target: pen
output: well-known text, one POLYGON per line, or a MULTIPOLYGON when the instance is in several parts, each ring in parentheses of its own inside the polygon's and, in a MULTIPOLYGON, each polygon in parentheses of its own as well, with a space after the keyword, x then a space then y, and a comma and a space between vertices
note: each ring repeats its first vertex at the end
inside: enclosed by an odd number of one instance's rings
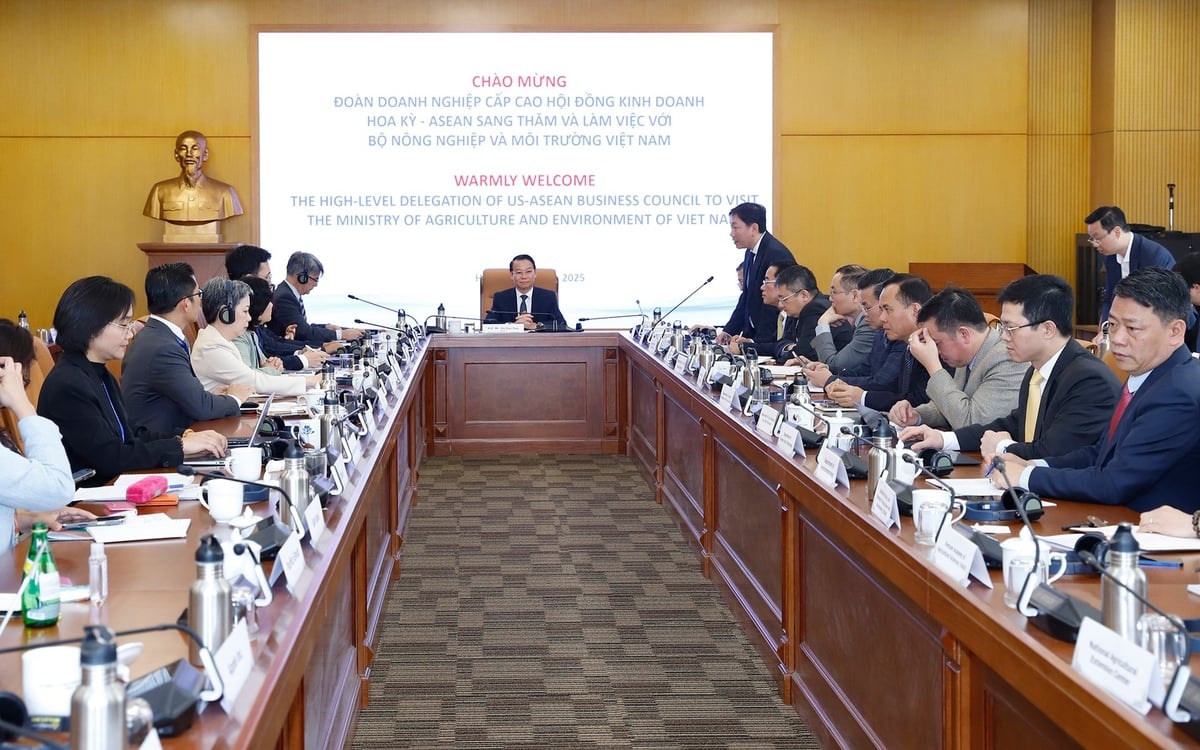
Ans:
POLYGON ((983 476, 986 478, 991 474, 995 466, 995 462, 989 462, 987 467, 983 476))
POLYGON ((1145 557, 1139 557, 1139 565, 1143 567, 1160 568, 1172 568, 1177 569, 1183 567, 1183 562, 1179 561, 1163 560, 1145 557))

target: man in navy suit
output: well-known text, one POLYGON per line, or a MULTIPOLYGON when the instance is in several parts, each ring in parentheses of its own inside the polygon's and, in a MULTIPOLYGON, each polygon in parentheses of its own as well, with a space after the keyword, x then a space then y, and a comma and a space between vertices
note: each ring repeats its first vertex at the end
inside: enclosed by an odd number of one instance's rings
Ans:
MULTIPOLYGON (((1143 512, 1166 504, 1190 513, 1200 509, 1200 494, 1195 493, 1195 467, 1200 465, 1200 379, 1200 362, 1192 358, 1183 342, 1190 303, 1187 286, 1179 275, 1162 267, 1150 267, 1135 271, 1117 284, 1109 316, 1111 350, 1121 370, 1130 374, 1107 427, 1096 442, 1060 456, 1034 462, 1008 457, 1005 462, 1022 468, 1020 477, 1014 481, 1044 496, 1116 505, 1120 504, 1143 512)), ((994 471, 990 479, 999 487, 1004 483, 994 471)))
POLYGON ((1102 256, 1106 274, 1106 284, 1099 318, 1101 322, 1107 319, 1115 288, 1119 281, 1140 268, 1155 266, 1171 269, 1175 263, 1174 258, 1165 247, 1130 230, 1123 210, 1116 206, 1101 206, 1089 214, 1085 219, 1089 241, 1102 256))
POLYGON ((297 251, 289 257, 286 268, 286 279, 276 287, 272 317, 268 324, 269 328, 279 336, 285 336, 289 327, 295 325, 294 338, 303 343, 314 343, 318 346, 329 344, 326 351, 337 349, 333 342, 357 340, 363 336, 363 330, 352 328, 344 328, 331 324, 312 324, 308 322, 302 298, 315 289, 324 273, 323 265, 313 254, 297 251))
POLYGON ((718 344, 726 345, 734 334, 757 340, 759 331, 773 330, 777 323, 779 309, 763 304, 761 289, 767 269, 774 262, 780 260, 796 261, 790 250, 766 230, 766 208, 757 203, 741 203, 730 211, 731 236, 736 247, 745 251, 744 264, 744 284, 736 306, 718 338, 718 344))
POLYGON ((953 431, 940 431, 924 424, 903 429, 899 437, 917 451, 931 446, 936 449, 982 451, 987 459, 1002 452, 1028 459, 1066 454, 1080 446, 1094 443, 1107 428, 1121 385, 1108 366, 1073 339, 1074 294, 1070 284, 1057 276, 1044 274, 1022 277, 1004 287, 997 296, 1003 310, 997 329, 1013 362, 1031 364, 1020 386, 1015 410, 990 422, 966 425, 953 431))
POLYGON ((515 286, 494 293, 490 310, 485 322, 498 323, 520 322, 526 330, 567 330, 567 323, 558 305, 557 295, 553 291, 534 286, 536 275, 536 264, 529 254, 519 254, 510 261, 509 267, 515 286))
POLYGON ((163 434, 179 434, 196 422, 237 415, 241 404, 252 392, 251 386, 232 384, 218 393, 208 393, 194 373, 184 329, 196 321, 202 292, 196 282, 191 266, 185 263, 169 263, 150 269, 146 276, 145 287, 150 317, 145 326, 129 343, 122 364, 121 387, 128 415, 134 426, 163 434))

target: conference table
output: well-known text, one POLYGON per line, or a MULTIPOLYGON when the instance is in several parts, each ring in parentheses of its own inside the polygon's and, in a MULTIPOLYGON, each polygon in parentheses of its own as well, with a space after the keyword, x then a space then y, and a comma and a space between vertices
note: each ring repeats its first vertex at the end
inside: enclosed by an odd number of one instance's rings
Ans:
MULTIPOLYGON (((1171 747, 1200 745, 1155 709, 1144 718, 1087 682, 1071 668, 1072 645, 1052 639, 1003 603, 1004 584, 994 571, 991 590, 974 581, 966 588, 936 569, 927 549, 914 544, 910 519, 890 532, 871 517, 863 481, 833 490, 816 479, 814 457, 784 457, 748 418, 721 407, 715 392, 676 372, 625 333, 604 332, 431 336, 405 367, 400 388, 383 398, 372 416, 379 428, 364 444, 343 497, 325 511, 329 532, 313 549, 305 546, 306 570, 294 595, 277 583, 274 603, 259 610, 252 675, 229 713, 211 705, 187 733, 163 741, 166 748, 338 747, 347 744, 367 695, 374 652, 389 587, 403 571, 404 538, 411 513, 419 513, 419 467, 425 456, 530 453, 626 453, 697 553, 697 567, 718 589, 774 677, 782 698, 801 714, 825 747, 924 747, 1171 747)), ((19 621, 0 638, 0 647, 75 636, 92 620, 120 629, 175 621, 186 604, 194 549, 213 523, 196 503, 184 503, 170 513, 192 519, 187 540, 109 545, 111 597, 102 608, 64 603, 60 625, 44 631, 22 630, 19 621)), ((1184 561, 1181 570, 1150 569, 1150 596, 1168 610, 1189 617, 1197 608, 1186 591, 1200 555, 1168 555, 1184 561)), ((187 655, 186 641, 175 632, 137 636, 147 647, 132 669, 135 676, 187 655)), ((1041 534, 1097 512, 1097 506, 1061 501, 1036 524, 1041 534)), ((63 575, 86 581, 86 544, 60 542, 53 548, 63 575)), ((1065 576, 1055 586, 1099 606, 1100 586, 1095 576, 1065 576)), ((15 591, 26 543, 0 558, 0 591, 15 591)), ((19 657, 0 655, 0 690, 21 691, 19 657)), ((1104 507, 1102 514, 1109 522, 1137 519, 1126 509, 1104 507)), ((230 419, 215 425, 228 433, 245 429, 245 420, 230 419)), ((979 467, 965 467, 954 474, 979 475, 979 467)))

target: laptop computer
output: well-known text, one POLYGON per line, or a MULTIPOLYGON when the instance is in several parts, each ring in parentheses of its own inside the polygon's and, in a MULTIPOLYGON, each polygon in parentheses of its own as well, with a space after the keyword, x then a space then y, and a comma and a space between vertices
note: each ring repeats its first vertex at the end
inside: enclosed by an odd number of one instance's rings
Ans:
MULTIPOLYGON (((227 437, 227 449, 232 449, 240 447, 253 447, 259 445, 262 439, 261 432, 261 427, 268 414, 276 394, 268 394, 267 399, 262 405, 252 431, 249 437, 227 437)), ((184 463, 196 467, 205 467, 224 466, 225 458, 218 458, 205 454, 205 455, 192 457, 184 456, 184 463)))

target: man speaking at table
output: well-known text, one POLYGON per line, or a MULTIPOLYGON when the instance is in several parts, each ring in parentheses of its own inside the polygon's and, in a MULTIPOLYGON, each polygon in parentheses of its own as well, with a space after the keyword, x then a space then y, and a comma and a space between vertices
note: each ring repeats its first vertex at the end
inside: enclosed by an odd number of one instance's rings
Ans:
MULTIPOLYGON (((1200 362, 1192 358, 1183 342, 1190 303, 1187 286, 1179 275, 1162 267, 1148 267, 1131 273, 1116 285, 1109 316, 1111 350, 1119 367, 1130 375, 1107 427, 1096 442, 1061 456, 1030 462, 1013 457, 1004 459, 1011 467, 1022 467, 1019 478, 1013 475, 1011 480, 1047 497, 1121 505, 1143 512, 1165 504, 1189 512, 1200 509, 1200 494, 1196 494, 1194 470, 1200 460, 1200 362)), ((1005 481, 992 471, 992 484, 1002 487, 1005 481)))
POLYGON ((526 330, 568 330, 566 321, 559 307, 556 292, 533 285, 537 275, 535 260, 529 254, 519 254, 510 261, 509 267, 515 286, 493 294, 492 304, 485 321, 491 323, 521 323, 526 330))
POLYGON ((766 208, 756 203, 741 203, 730 211, 730 235, 736 247, 745 251, 744 262, 744 284, 736 306, 718 338, 718 343, 722 345, 729 343, 731 337, 738 334, 749 339, 757 339, 757 333, 764 328, 769 329, 776 325, 779 310, 764 304, 760 292, 767 269, 772 263, 781 260, 795 261, 791 251, 766 230, 766 208))

